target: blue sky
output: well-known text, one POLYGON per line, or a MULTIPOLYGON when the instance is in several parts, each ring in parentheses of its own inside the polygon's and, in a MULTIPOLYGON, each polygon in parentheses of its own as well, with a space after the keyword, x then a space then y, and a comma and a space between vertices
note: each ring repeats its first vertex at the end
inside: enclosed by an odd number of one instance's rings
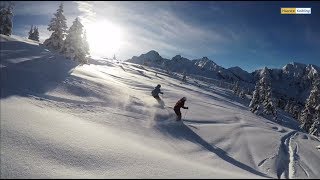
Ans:
MULTIPOLYGON (((68 26, 70 27, 74 18, 79 17, 85 26, 93 22, 99 22, 106 21, 122 30, 121 45, 113 50, 103 50, 107 47, 112 48, 110 44, 101 48, 98 55, 111 56, 115 53, 117 57, 124 60, 155 49, 161 56, 169 59, 178 54, 190 59, 200 58, 205 56, 222 66, 226 68, 238 66, 249 72, 265 66, 272 68, 280 68, 293 61, 308 64, 314 64, 320 66, 320 3, 315 1, 291 2, 278 2, 274 1, 268 2, 244 2, 218 1, 214 2, 208 1, 199 2, 193 1, 171 1, 149 2, 144 1, 136 2, 99 1, 91 2, 69 2, 64 2, 64 8, 68 26), (312 7, 312 15, 280 15, 280 7, 312 7)), ((41 40, 48 38, 51 33, 46 29, 50 20, 58 7, 60 1, 36 1, 24 2, 15 2, 13 26, 14 35, 26 36, 31 24, 39 26, 41 40)), ((107 42, 111 43, 112 35, 118 33, 110 31, 105 36, 107 42)), ((98 34, 94 32, 90 34, 98 34)))

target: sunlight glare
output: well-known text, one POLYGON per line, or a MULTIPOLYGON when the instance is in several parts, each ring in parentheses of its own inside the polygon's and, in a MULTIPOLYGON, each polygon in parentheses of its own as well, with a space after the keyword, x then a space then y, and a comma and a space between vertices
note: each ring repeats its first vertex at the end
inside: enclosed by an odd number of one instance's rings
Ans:
POLYGON ((90 48, 90 53, 93 55, 111 57, 109 58, 113 57, 113 55, 118 53, 120 48, 123 41, 123 32, 121 28, 114 24, 110 22, 104 21, 98 21, 93 23, 92 23, 85 26, 86 28, 87 34, 87 38, 90 48))

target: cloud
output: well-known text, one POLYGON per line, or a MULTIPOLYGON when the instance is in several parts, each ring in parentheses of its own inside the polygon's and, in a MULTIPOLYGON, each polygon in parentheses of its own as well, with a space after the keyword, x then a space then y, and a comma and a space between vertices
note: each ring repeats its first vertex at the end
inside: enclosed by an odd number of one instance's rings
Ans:
POLYGON ((96 13, 94 11, 93 3, 92 5, 90 2, 79 1, 75 2, 77 3, 79 11, 83 14, 79 15, 80 18, 82 23, 85 24, 87 24, 95 20, 96 18, 96 13))
MULTIPOLYGON (((158 49, 158 51, 162 51, 165 56, 170 57, 182 52, 191 56, 191 55, 198 54, 204 50, 208 50, 212 53, 218 53, 220 49, 221 44, 226 44, 227 42, 231 42, 235 35, 231 36, 222 33, 217 29, 200 27, 189 23, 180 18, 173 12, 169 9, 168 2, 147 3, 137 2, 132 3, 128 2, 79 2, 78 5, 79 10, 83 13, 82 17, 85 22, 104 20, 107 20, 121 27, 125 30, 126 39, 125 46, 121 49, 121 54, 132 54, 137 55, 142 51, 147 51, 153 49, 158 49)), ((132 58, 130 57, 122 57, 125 58, 132 58)))
MULTIPOLYGON (((23 15, 21 16, 30 15, 39 15, 48 16, 52 18, 54 13, 56 13, 57 9, 58 9, 61 2, 59 1, 16 1, 18 2, 14 2, 15 6, 13 11, 14 15, 23 15)), ((81 15, 81 13, 76 5, 78 4, 75 2, 68 1, 64 1, 63 3, 64 7, 63 7, 65 18, 66 16, 68 28, 69 27, 70 27, 72 23, 77 16, 81 15)))
POLYGON ((60 2, 54 1, 38 2, 40 1, 22 1, 18 2, 15 2, 14 13, 16 15, 51 15, 56 12, 60 2))

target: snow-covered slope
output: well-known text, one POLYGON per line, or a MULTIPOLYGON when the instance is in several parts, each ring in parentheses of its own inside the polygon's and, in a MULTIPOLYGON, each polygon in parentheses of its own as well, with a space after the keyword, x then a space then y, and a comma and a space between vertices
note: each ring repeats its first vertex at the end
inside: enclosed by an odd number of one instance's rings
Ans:
POLYGON ((228 90, 204 84, 200 88, 191 83, 183 84, 159 70, 128 63, 121 63, 92 59, 90 65, 78 66, 73 62, 45 49, 39 45, 1 36, 1 178, 245 178, 319 178, 320 156, 316 147, 320 141, 314 137, 297 130, 297 123, 281 111, 279 118, 283 119, 282 125, 252 114, 247 107, 249 99, 242 100, 236 97, 228 90), (172 107, 183 95, 188 98, 185 105, 189 107, 188 111, 182 110, 184 122, 178 123, 174 121, 175 116, 172 107), (149 93, 158 84, 162 85, 163 101, 159 104, 149 93))

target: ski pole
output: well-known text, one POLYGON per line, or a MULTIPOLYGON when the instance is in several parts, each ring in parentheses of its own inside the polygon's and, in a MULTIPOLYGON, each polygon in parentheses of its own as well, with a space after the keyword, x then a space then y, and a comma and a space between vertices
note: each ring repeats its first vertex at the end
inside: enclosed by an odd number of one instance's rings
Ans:
POLYGON ((188 111, 188 109, 187 109, 184 115, 184 119, 183 117, 184 120, 188 111))

